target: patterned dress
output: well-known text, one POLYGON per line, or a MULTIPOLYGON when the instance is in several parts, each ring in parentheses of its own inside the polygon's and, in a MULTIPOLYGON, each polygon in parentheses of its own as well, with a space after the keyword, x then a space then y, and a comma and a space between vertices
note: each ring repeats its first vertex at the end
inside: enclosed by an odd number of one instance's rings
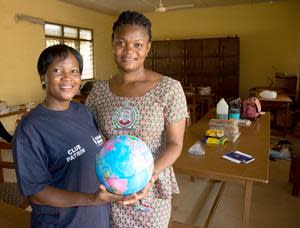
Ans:
MULTIPOLYGON (((114 136, 123 134, 128 135, 133 135, 144 141, 150 148, 155 159, 163 151, 166 145, 166 127, 170 124, 181 120, 188 117, 185 96, 182 88, 180 82, 165 76, 159 81, 155 87, 142 96, 138 97, 122 97, 114 95, 110 90, 108 81, 98 81, 94 86, 87 100, 86 104, 89 106, 96 117, 99 128, 106 138, 110 138, 114 136)), ((172 194, 179 192, 174 172, 172 167, 169 167, 160 173, 154 187, 152 188, 147 197, 137 204, 125 206, 117 203, 112 203, 111 210, 111 223, 112 227, 153 227, 157 228, 162 227, 168 227, 171 210, 171 202, 172 194)))

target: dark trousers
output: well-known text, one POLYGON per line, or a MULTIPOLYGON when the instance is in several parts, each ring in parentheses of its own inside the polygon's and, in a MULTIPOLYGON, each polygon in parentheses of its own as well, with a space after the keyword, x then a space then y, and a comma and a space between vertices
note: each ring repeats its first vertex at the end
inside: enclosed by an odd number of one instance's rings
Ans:
POLYGON ((4 139, 6 141, 10 143, 11 143, 12 139, 12 135, 9 134, 1 122, 0 123, 0 137, 4 139))

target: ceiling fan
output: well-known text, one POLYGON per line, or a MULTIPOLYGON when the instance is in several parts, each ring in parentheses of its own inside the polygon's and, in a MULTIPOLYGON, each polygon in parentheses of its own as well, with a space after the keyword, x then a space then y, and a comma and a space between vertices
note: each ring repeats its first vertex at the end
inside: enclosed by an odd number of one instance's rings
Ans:
POLYGON ((159 12, 161 13, 171 10, 181 9, 190 8, 194 7, 194 4, 184 4, 180 5, 168 6, 167 7, 163 5, 162 0, 160 0, 159 5, 156 9, 155 7, 155 12, 159 12))

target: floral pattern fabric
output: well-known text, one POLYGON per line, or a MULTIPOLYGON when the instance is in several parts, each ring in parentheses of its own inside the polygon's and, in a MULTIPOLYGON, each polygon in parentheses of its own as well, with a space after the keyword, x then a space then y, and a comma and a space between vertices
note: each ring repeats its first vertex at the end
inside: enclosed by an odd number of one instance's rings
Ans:
MULTIPOLYGON (((93 88, 87 99, 86 103, 95 115, 97 120, 98 126, 102 134, 107 138, 123 134, 136 136, 142 140, 148 145, 152 152, 154 159, 159 156, 166 146, 166 128, 168 125, 188 117, 186 102, 185 96, 180 82, 165 76, 158 83, 154 88, 139 97, 122 97, 114 95, 109 88, 109 81, 99 81, 95 83, 93 88)), ((172 167, 169 167, 160 173, 155 185, 146 198, 136 205, 123 206, 117 203, 112 203, 111 212, 111 221, 113 227, 167 227, 170 216, 171 208, 171 198, 173 193, 179 193, 179 191, 174 172, 172 167), (139 209, 139 203, 149 209, 148 213, 139 209)))

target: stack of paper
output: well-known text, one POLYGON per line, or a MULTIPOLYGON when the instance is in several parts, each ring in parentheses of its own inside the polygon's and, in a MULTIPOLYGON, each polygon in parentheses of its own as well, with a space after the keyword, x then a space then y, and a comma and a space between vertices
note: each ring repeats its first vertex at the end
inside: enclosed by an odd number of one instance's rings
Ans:
POLYGON ((225 120, 223 119, 211 119, 209 122, 209 128, 212 129, 220 129, 224 130, 224 135, 228 140, 229 141, 235 142, 238 138, 240 135, 238 123, 238 120, 234 119, 225 120))
POLYGON ((6 109, 8 107, 6 102, 1 100, 0 101, 0 111, 6 109))

